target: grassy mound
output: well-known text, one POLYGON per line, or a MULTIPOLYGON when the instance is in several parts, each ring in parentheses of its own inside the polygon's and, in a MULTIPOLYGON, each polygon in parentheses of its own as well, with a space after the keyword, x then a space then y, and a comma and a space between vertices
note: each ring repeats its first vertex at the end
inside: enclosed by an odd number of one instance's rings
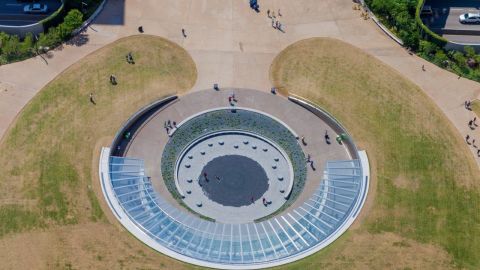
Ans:
MULTIPOLYGON (((271 80, 283 93, 296 94, 317 104, 330 112, 345 125, 361 148, 367 150, 372 166, 373 183, 365 220, 358 229, 351 230, 348 237, 324 251, 292 266, 296 267, 317 265, 325 263, 334 265, 339 264, 339 256, 341 265, 355 266, 364 265, 375 268, 389 267, 378 260, 379 253, 373 255, 361 248, 354 251, 347 245, 355 243, 356 236, 369 234, 372 239, 378 236, 393 235, 406 241, 427 245, 445 250, 451 258, 448 267, 455 266, 471 268, 480 268, 480 180, 478 168, 460 136, 441 112, 421 90, 390 68, 356 48, 337 40, 317 38, 301 41, 290 46, 277 56, 271 67, 271 80), (330 259, 325 253, 337 254, 330 259), (360 260, 355 252, 363 253, 360 260)), ((391 261, 393 267, 423 267, 417 262, 438 259, 426 251, 425 256, 414 261, 399 262, 391 261)), ((392 250, 399 246, 389 245, 392 250)))
POLYGON ((24 108, 0 145, 0 237, 5 234, 35 228, 47 228, 53 225, 78 224, 103 219, 103 213, 92 188, 92 180, 97 164, 92 161, 94 154, 99 151, 99 140, 108 145, 117 130, 126 119, 144 105, 165 96, 189 90, 196 80, 196 67, 188 53, 178 46, 161 38, 149 36, 134 36, 120 40, 95 52, 69 68, 50 83, 24 108), (128 64, 125 57, 131 51, 136 64, 128 64), (113 86, 108 79, 112 73, 116 76, 118 84, 113 86), (90 92, 94 95, 95 105, 90 102, 90 92))

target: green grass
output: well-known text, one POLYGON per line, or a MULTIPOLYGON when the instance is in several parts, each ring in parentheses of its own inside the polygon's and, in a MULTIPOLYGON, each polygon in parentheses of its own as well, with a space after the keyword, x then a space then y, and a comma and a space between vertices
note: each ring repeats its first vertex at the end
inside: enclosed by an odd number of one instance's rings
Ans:
POLYGON ((474 269, 480 267, 480 201, 478 168, 458 133, 440 111, 421 90, 394 71, 360 50, 339 41, 327 39, 310 39, 295 44, 289 47, 276 58, 271 68, 271 77, 275 85, 283 91, 300 95, 326 109, 338 118, 348 129, 361 148, 366 149, 372 166, 372 172, 376 185, 376 195, 373 207, 362 228, 373 234, 391 232, 422 243, 429 243, 443 247, 454 259, 453 265, 474 269), (406 186, 399 185, 398 181, 404 181, 406 186))
POLYGON ((39 92, 24 109, 0 145, 0 235, 8 233, 55 225, 59 226, 101 220, 103 213, 96 195, 92 188, 93 174, 96 170, 95 154, 100 151, 99 145, 108 146, 117 130, 126 119, 143 106, 163 97, 188 90, 192 87, 196 79, 195 65, 189 55, 177 45, 160 38, 143 35, 122 39, 95 52, 69 68, 39 92), (133 66, 126 63, 125 55, 131 51, 136 62, 133 66), (109 82, 110 73, 117 75, 118 85, 112 86, 109 82), (90 104, 89 95, 93 91, 97 105, 90 104), (14 202, 3 206, 2 201, 14 202), (28 206, 28 210, 22 210, 28 206))

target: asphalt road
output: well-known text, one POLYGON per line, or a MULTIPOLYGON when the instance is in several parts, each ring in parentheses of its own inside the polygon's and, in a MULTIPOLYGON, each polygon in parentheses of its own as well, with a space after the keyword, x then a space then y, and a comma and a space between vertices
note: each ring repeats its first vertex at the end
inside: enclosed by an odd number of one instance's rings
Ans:
POLYGON ((58 0, 45 0, 39 2, 43 4, 47 4, 49 11, 45 14, 25 14, 23 11, 24 6, 29 3, 21 3, 14 0, 0 0, 0 25, 11 25, 16 26, 33 24, 47 17, 54 12, 61 6, 61 2, 58 0))
POLYGON ((480 1, 476 0, 427 0, 425 5, 431 5, 433 12, 433 16, 423 16, 423 20, 428 27, 434 31, 441 34, 449 40, 458 42, 469 43, 478 43, 480 40, 480 24, 461 24, 459 21, 459 15, 466 13, 480 13, 480 1))

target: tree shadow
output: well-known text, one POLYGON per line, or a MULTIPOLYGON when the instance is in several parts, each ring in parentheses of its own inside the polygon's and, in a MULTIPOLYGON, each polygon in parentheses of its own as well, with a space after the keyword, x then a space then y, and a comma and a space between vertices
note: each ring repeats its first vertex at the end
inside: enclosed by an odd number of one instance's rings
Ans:
POLYGON ((70 45, 78 47, 85 45, 89 40, 88 33, 87 35, 86 30, 83 30, 83 31, 76 35, 66 42, 67 45, 70 45))

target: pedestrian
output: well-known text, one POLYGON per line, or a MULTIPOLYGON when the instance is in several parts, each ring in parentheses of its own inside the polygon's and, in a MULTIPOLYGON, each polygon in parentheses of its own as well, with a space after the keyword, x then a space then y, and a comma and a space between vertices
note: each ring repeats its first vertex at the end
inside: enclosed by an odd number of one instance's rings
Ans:
POLYGON ((330 138, 328 134, 328 132, 326 129, 324 137, 327 144, 330 144, 330 138))
POLYGON ((307 144, 305 140, 305 138, 303 135, 301 138, 302 144, 306 146, 307 144))
POLYGON ((267 13, 267 17, 270 18, 271 18, 270 14, 270 10, 268 8, 267 13))
POLYGON ((470 137, 467 133, 466 140, 467 144, 471 145, 470 144, 469 140, 470 138, 470 137))
POLYGON ((277 29, 282 32, 284 32, 282 28, 282 24, 278 21, 277 29))
POLYGON ((279 29, 279 21, 276 21, 275 26, 276 29, 279 29))
POLYGON ((138 29, 138 30, 140 33, 144 33, 143 26, 139 26, 138 29))
POLYGON ((480 157, 480 149, 478 149, 477 152, 477 157, 480 157))
POLYGON ((473 124, 473 120, 471 120, 468 122, 468 126, 472 129, 474 128, 472 128, 473 124))
POLYGON ((167 123, 167 121, 165 121, 164 124, 164 128, 167 129, 168 128, 167 123))
POLYGON ((173 127, 176 128, 177 128, 176 123, 176 121, 173 121, 173 127))
POLYGON ((251 199, 251 202, 254 203, 254 197, 252 195, 251 199))
POLYGON ((472 123, 475 127, 479 127, 478 126, 476 123, 477 117, 474 117, 472 123))
POLYGON ((468 105, 468 101, 466 100, 465 99, 464 106, 466 109, 468 108, 467 103, 468 105))
POLYGON ((169 119, 167 122, 167 126, 170 128, 172 128, 171 122, 169 119))
POLYGON ((110 82, 112 85, 116 85, 117 83, 115 75, 111 74, 110 77, 110 82))
POLYGON ((187 37, 186 32, 187 31, 183 28, 181 29, 183 37, 186 38, 187 37))
POLYGON ((231 104, 232 102, 232 97, 230 95, 228 98, 229 103, 231 104))
POLYGON ((466 108, 467 110, 471 110, 471 101, 467 100, 469 101, 466 101, 466 108))
POLYGON ((280 9, 279 8, 277 13, 280 18, 282 15, 280 12, 280 9))
POLYGON ((311 159, 311 155, 309 153, 307 156, 307 163, 310 163, 311 159))
POLYGON ((275 30, 276 28, 275 21, 272 17, 272 26, 275 30))
POLYGON ((271 93, 275 95, 276 95, 276 88, 274 87, 271 88, 271 93))
POLYGON ((96 105, 95 98, 94 99, 94 94, 92 93, 91 92, 89 96, 90 102, 94 105, 96 105))
POLYGON ((424 64, 423 66, 422 64, 422 71, 426 71, 425 68, 424 64))
POLYGON ((219 176, 215 176, 216 179, 219 183, 220 181, 220 177, 219 176))
POLYGON ((472 142, 473 147, 476 148, 478 147, 475 145, 475 139, 473 139, 472 142))
POLYGON ((234 103, 235 101, 235 103, 239 101, 235 98, 235 93, 232 93, 232 99, 234 103))
POLYGON ((220 90, 218 85, 216 82, 213 86, 214 90, 219 91, 220 90))

